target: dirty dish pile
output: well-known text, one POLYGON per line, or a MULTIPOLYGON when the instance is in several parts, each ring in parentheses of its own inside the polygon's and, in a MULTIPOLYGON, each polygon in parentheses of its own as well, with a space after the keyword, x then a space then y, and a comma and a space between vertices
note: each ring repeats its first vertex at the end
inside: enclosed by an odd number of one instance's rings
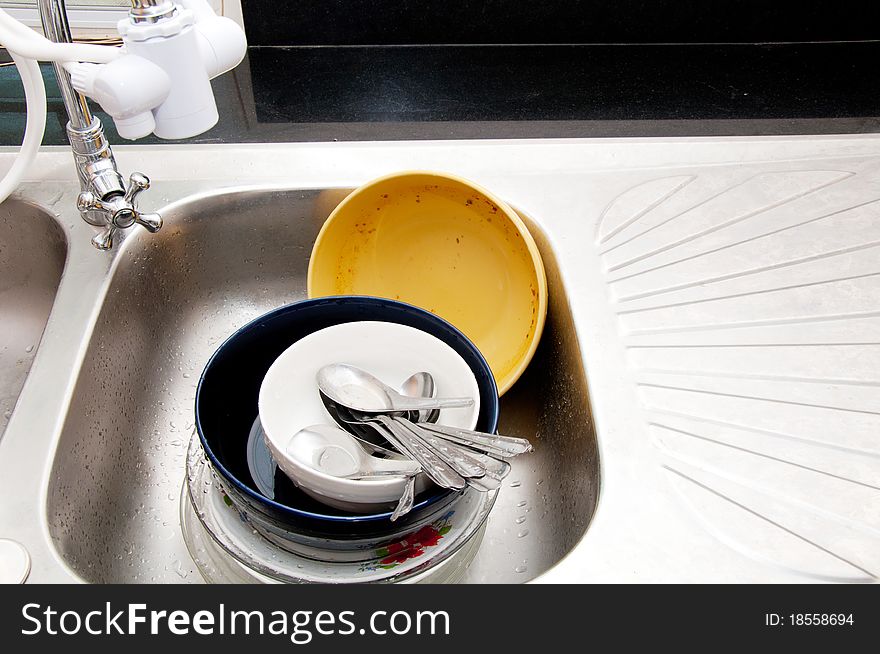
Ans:
POLYGON ((196 393, 196 430, 187 459, 187 479, 180 514, 191 555, 208 581, 328 582, 333 583, 453 581, 461 577, 480 544, 487 517, 514 458, 533 449, 526 439, 498 434, 499 397, 520 377, 534 355, 544 327, 548 305, 546 276, 538 248, 524 221, 510 206, 472 182, 442 173, 414 172, 386 176, 354 190, 328 217, 313 248, 308 275, 308 300, 282 307, 249 323, 224 342, 207 364, 196 393))
MULTIPOLYGON (((182 515, 189 516, 190 551, 197 563, 205 553, 193 545, 199 532, 246 568, 252 563, 247 552, 264 552, 262 574, 281 581, 377 581, 389 576, 380 563, 390 551, 408 547, 416 553, 412 567, 394 574, 399 582, 424 570, 423 564, 455 553, 444 548, 451 543, 460 548, 477 536, 496 495, 467 488, 460 490, 444 489, 425 481, 417 485, 412 510, 391 522, 402 484, 387 497, 373 496, 375 506, 352 511, 350 506, 330 506, 323 497, 307 494, 282 470, 273 468, 270 440, 260 411, 260 390, 271 367, 294 345, 320 332, 375 333, 376 322, 397 335, 414 330, 433 343, 436 362, 426 348, 406 351, 400 339, 388 341, 395 354, 396 368, 383 367, 388 350, 380 350, 372 340, 370 348, 354 347, 360 341, 340 341, 331 349, 307 348, 318 356, 311 364, 318 369, 329 362, 319 358, 337 352, 350 356, 373 353, 373 357, 353 360, 401 383, 426 359, 437 376, 438 388, 458 389, 474 398, 473 406, 450 409, 448 423, 492 434, 497 426, 499 403, 493 374, 477 348, 455 328, 431 313, 396 301, 362 297, 336 297, 302 301, 277 309, 247 324, 223 343, 206 366, 196 392, 196 426, 198 441, 187 464, 187 485, 182 515), (426 548, 411 540, 414 535, 438 531, 444 531, 437 543, 426 548), (373 573, 352 573, 362 568, 373 573), (302 560, 320 565, 308 567, 302 560)), ((297 418, 283 434, 293 435, 309 424, 334 424, 321 403, 313 369, 301 378, 311 380, 311 393, 298 388, 292 378, 287 405, 298 407, 297 418)), ((380 487, 395 479, 354 480, 337 478, 341 482, 380 487)), ((269 409, 268 422, 273 425, 277 416, 269 409)), ((207 568, 201 568, 206 577, 212 578, 207 568)))

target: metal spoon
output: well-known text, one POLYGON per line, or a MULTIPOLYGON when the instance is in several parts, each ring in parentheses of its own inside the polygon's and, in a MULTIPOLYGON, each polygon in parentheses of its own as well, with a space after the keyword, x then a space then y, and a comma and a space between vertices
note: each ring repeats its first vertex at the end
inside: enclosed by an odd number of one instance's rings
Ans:
POLYGON ((316 378, 320 392, 335 403, 353 411, 365 414, 372 414, 415 411, 473 406, 474 402, 473 398, 412 398, 397 392, 369 373, 353 366, 339 363, 325 366, 318 371, 316 378))
POLYGON ((350 433, 337 427, 328 425, 314 425, 298 431, 290 440, 285 450, 286 454, 300 463, 336 477, 352 479, 362 479, 383 476, 412 476, 420 472, 420 466, 414 461, 406 459, 385 459, 371 456, 350 433))
MULTIPOLYGON (((457 488, 464 488, 464 480, 450 471, 446 471, 442 463, 427 451, 423 452, 425 456, 421 460, 398 438, 393 434, 400 429, 396 426, 390 429, 377 421, 370 420, 371 415, 356 413, 337 403, 321 391, 320 396, 328 413, 339 426, 353 434, 355 438, 372 441, 378 437, 381 441, 387 443, 416 460, 431 480, 446 488, 448 483, 457 488)), ((415 479, 412 475, 405 484, 403 493, 391 515, 392 522, 412 510, 415 500, 415 479)), ((414 375, 403 383, 401 390, 407 392, 418 392, 420 387, 423 393, 433 392, 433 378, 428 379, 414 375), (431 389, 427 387, 426 382, 430 383, 431 389)))
MULTIPOLYGON (((252 425, 247 444, 247 463, 250 474, 259 492, 270 499, 275 499, 275 477, 277 469, 277 464, 267 446, 263 429, 258 416, 252 425)), ((369 455, 390 460, 410 460, 398 452, 394 451, 348 433, 362 445, 369 455)))
MULTIPOLYGON (((401 384, 401 393, 410 397, 432 398, 436 398, 436 386, 433 376, 428 372, 416 372, 401 384)), ((440 413, 440 409, 436 408, 431 410, 426 409, 410 412, 410 417, 414 422, 431 423, 436 423, 439 418, 440 413)))
MULTIPOLYGON (((433 377, 429 372, 417 372, 404 381, 400 389, 402 394, 411 397, 435 398, 436 388, 433 377)), ((390 518, 392 522, 396 521, 399 517, 411 511, 414 504, 415 492, 415 475, 407 478, 403 493, 395 509, 390 518)), ((410 412, 410 417, 417 421, 432 423, 436 422, 440 413, 440 409, 433 409, 410 412)))
MULTIPOLYGON (((528 440, 521 438, 492 434, 454 427, 435 425, 439 417, 439 408, 430 411, 424 410, 416 412, 410 412, 408 418, 413 422, 421 423, 422 428, 434 432, 440 437, 484 452, 491 455, 506 458, 529 452, 533 449, 528 440)), ((431 373, 423 371, 414 374, 404 382, 400 391, 412 396, 433 397, 436 392, 435 382, 431 373)))
MULTIPOLYGON (((448 442, 442 442, 429 434, 427 438, 436 444, 429 444, 417 425, 401 417, 390 416, 383 413, 376 414, 360 412, 336 402, 325 394, 320 393, 328 411, 338 424, 363 436, 366 428, 375 430, 395 447, 420 463, 424 472, 439 486, 459 490, 470 485, 485 491, 497 487, 497 479, 481 480, 487 474, 485 465, 475 459, 479 454, 448 442), (480 480, 474 483, 470 480, 480 480)), ((498 469, 498 475, 507 472, 498 469)))
MULTIPOLYGON (((439 410, 410 412, 409 419, 419 423, 420 436, 439 453, 449 452, 451 445, 450 441, 467 447, 455 449, 454 453, 458 458, 465 457, 484 468, 485 476, 478 478, 468 478, 468 484, 483 490, 491 490, 499 487, 501 480, 507 476, 511 469, 510 464, 495 457, 509 457, 532 450, 531 445, 527 440, 435 425, 439 417, 439 410), (437 432, 425 431, 434 428, 437 432), (479 452, 472 450, 476 448, 479 452)), ((417 392, 424 395, 436 393, 433 376, 428 372, 424 371, 413 374, 402 387, 408 394, 417 392)))
POLYGON ((445 488, 462 489, 466 485, 464 479, 444 463, 433 452, 402 426, 398 424, 387 415, 358 412, 335 401, 323 393, 319 393, 329 414, 342 427, 361 437, 369 438, 369 431, 377 432, 381 438, 387 439, 395 448, 408 455, 420 464, 423 470, 434 483, 445 488))
MULTIPOLYGON (((474 451, 458 448, 453 452, 453 445, 419 429, 437 421, 440 413, 438 409, 409 412, 408 419, 420 423, 419 427, 404 421, 404 425, 418 430, 418 436, 424 440, 452 467, 464 477, 468 485, 484 492, 500 487, 501 481, 510 471, 510 465, 474 451), (476 466, 480 470, 481 476, 466 475, 473 470, 456 469, 455 464, 461 460, 472 466, 476 466)), ((433 397, 437 391, 433 377, 429 372, 417 372, 405 381, 400 390, 405 394, 412 396, 433 397)), ((409 478, 403 497, 414 492, 414 479, 409 478)), ((392 515, 392 521, 397 516, 392 515)), ((398 422, 403 420, 395 418, 398 422)), ((398 509, 402 508, 400 503, 398 509)))

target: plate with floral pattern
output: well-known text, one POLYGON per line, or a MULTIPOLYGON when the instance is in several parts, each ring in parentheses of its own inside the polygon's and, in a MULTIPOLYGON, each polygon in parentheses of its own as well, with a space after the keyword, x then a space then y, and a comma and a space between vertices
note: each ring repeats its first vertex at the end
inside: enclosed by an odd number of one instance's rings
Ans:
MULTIPOLYGON (((190 502, 203 527, 225 552, 249 569, 272 579, 289 583, 378 583, 398 582, 419 574, 446 560, 471 540, 483 525, 494 503, 497 492, 467 494, 449 510, 430 523, 399 539, 376 549, 373 558, 361 562, 320 560, 289 551, 278 538, 266 533, 242 511, 227 498, 221 482, 204 455, 195 438, 187 458, 187 480, 183 501, 190 502)), ((314 556, 321 556, 320 550, 315 550, 314 556)))

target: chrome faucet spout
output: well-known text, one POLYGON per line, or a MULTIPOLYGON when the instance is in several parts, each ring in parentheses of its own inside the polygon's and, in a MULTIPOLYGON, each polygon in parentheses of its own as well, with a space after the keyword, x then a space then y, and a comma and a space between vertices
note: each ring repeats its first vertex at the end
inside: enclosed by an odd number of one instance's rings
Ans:
MULTIPOLYGON (((134 200, 137 193, 149 186, 149 179, 141 173, 133 173, 128 186, 119 171, 100 119, 92 114, 86 96, 73 87, 70 74, 61 63, 53 63, 54 71, 69 120, 66 127, 68 139, 71 145, 81 189, 80 199, 77 204, 84 221, 102 229, 91 242, 100 250, 111 249, 119 229, 125 229, 136 223, 143 225, 153 232, 161 227, 161 219, 157 214, 144 215, 139 212, 134 200)), ((71 43, 72 39, 64 0, 38 0, 42 25, 47 38, 58 43, 71 43)), ((132 0, 132 16, 157 17, 169 10, 164 6, 174 4, 161 0, 132 0)))

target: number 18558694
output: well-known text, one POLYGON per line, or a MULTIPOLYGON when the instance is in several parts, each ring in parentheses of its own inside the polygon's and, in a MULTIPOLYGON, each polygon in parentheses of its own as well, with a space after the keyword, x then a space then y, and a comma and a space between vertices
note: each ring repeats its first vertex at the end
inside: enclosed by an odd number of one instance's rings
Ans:
POLYGON ((839 613, 793 613, 786 615, 774 613, 767 613, 765 616, 765 625, 772 626, 852 626, 854 622, 853 614, 839 613))

